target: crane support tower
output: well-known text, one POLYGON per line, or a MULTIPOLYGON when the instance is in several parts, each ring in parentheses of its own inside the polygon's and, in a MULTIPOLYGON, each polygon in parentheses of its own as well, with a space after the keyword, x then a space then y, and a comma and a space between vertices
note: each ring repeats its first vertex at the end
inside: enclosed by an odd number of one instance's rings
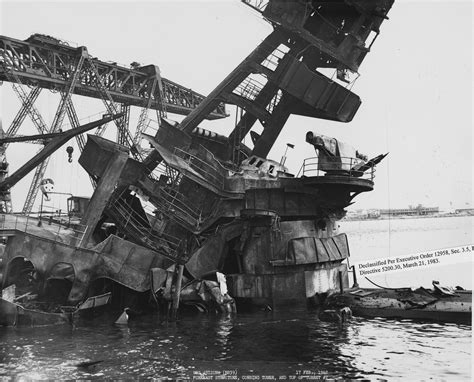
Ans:
MULTIPOLYGON (((10 136, 16 135, 27 115, 30 116, 39 133, 55 133, 62 128, 64 117, 68 116, 73 129, 80 125, 72 98, 73 94, 100 99, 105 104, 106 112, 113 115, 123 113, 123 117, 114 121, 118 128, 117 142, 130 148, 133 156, 141 161, 144 157, 137 148, 141 133, 149 120, 147 116, 150 109, 157 111, 158 119, 165 116, 167 112, 175 114, 187 115, 202 102, 205 96, 165 78, 161 77, 159 68, 154 65, 141 66, 134 61, 128 68, 92 57, 84 46, 76 48, 61 40, 53 37, 34 33, 24 41, 0 35, 0 81, 10 82, 22 105, 11 124, 6 130, 5 135, 10 136), (44 120, 34 104, 43 89, 60 92, 61 99, 51 126, 47 126, 44 120), (134 137, 129 129, 130 106, 141 107, 140 114, 134 137), (27 92, 25 85, 32 89, 27 92)), ((39 184, 45 172, 48 158, 37 167, 23 209, 23 213, 30 213, 36 197, 39 184)), ((225 105, 220 102, 206 118, 212 120, 226 117, 225 105)), ((79 148, 82 152, 86 139, 81 135, 76 137, 79 148)), ((101 126, 95 134, 102 135, 106 126, 101 126)), ((2 149, 6 150, 8 143, 2 149)))

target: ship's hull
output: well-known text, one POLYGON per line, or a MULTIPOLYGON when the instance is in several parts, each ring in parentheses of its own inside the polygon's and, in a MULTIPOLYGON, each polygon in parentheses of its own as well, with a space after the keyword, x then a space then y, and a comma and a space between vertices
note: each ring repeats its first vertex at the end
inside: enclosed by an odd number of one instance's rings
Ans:
POLYGON ((78 307, 62 307, 61 311, 57 312, 47 311, 31 308, 27 308, 20 304, 0 298, 0 326, 45 326, 67 324, 72 324, 81 317, 88 316, 101 312, 109 303, 112 295, 108 293, 103 295, 90 297, 78 307))
POLYGON ((390 290, 380 289, 357 289, 346 290, 343 294, 335 294, 329 297, 327 303, 330 306, 347 306, 352 310, 353 314, 366 317, 380 317, 389 318, 423 320, 443 322, 452 322, 472 325, 472 291, 459 290, 452 295, 443 295, 431 290, 420 288, 413 291, 409 289, 390 290))

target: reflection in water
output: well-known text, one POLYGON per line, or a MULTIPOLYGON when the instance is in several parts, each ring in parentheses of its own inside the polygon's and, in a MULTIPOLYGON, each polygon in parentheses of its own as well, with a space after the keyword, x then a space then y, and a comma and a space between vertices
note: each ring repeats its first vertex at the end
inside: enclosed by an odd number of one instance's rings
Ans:
POLYGON ((232 332, 234 315, 227 315, 217 320, 215 328, 216 328, 216 339, 214 343, 215 344, 217 352, 221 354, 215 360, 221 361, 225 361, 228 357, 229 352, 232 350, 232 342, 230 338, 232 332))
POLYGON ((98 321, 86 326, 79 326, 74 329, 63 327, 25 328, 0 328, 0 375, 29 379, 100 378, 163 377, 173 378, 190 377, 197 373, 209 370, 237 371, 239 375, 248 374, 271 375, 293 375, 305 371, 348 378, 400 378, 412 380, 426 379, 430 377, 452 380, 470 380, 471 328, 467 325, 418 323, 407 320, 403 321, 355 318, 346 325, 319 321, 315 312, 295 312, 291 314, 264 313, 221 317, 201 316, 184 318, 176 323, 162 322, 154 315, 129 323, 129 327, 119 327, 98 321), (82 361, 103 361, 91 367, 76 367, 82 361))

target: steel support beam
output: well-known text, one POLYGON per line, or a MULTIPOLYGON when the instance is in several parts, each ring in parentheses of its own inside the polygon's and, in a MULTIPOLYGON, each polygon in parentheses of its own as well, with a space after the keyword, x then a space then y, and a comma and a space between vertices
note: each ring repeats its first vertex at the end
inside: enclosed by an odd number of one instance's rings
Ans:
MULTIPOLYGON (((30 96, 26 94, 19 79, 17 79, 17 82, 12 83, 12 87, 17 95, 20 99, 22 103, 22 108, 24 108, 30 116, 31 120, 37 129, 40 133, 46 133, 48 130, 44 121, 39 112, 34 105, 33 102, 39 94, 35 96, 35 95, 30 92, 30 96)), ((15 127, 17 130, 19 128, 15 127)), ((11 77, 15 77, 14 75, 11 77)))
MULTIPOLYGON (((229 136, 229 142, 234 142, 239 136, 238 143, 240 143, 249 132, 257 120, 257 115, 250 112, 246 111, 232 132, 229 136)), ((265 107, 271 100, 275 95, 279 88, 273 83, 269 81, 265 85, 261 91, 257 96, 254 102, 257 105, 261 107, 265 107)))
POLYGON ((8 189, 12 187, 36 167, 37 169, 41 167, 38 163, 46 163, 52 154, 74 136, 85 132, 95 128, 106 121, 118 118, 122 116, 121 114, 113 116, 104 118, 100 120, 89 123, 76 129, 68 130, 50 141, 45 147, 18 170, 0 183, 0 190, 8 189))
MULTIPOLYGON (((88 54, 86 49, 82 47, 80 56, 77 61, 73 72, 69 74, 69 81, 66 87, 66 91, 61 93, 61 99, 51 127, 48 132, 53 133, 57 132, 61 127, 66 113, 67 106, 71 99, 72 92, 78 81, 84 61, 88 54)), ((39 185, 45 173, 50 158, 49 157, 40 163, 36 170, 26 198, 22 212, 26 215, 30 213, 34 204, 38 191, 39 185)), ((46 134, 46 131, 42 132, 46 134)))
MULTIPOLYGON (((122 129, 118 129, 117 134, 117 143, 118 143, 125 146, 127 145, 127 138, 125 134, 124 135, 124 131, 129 131, 130 113, 130 105, 125 104, 121 104, 120 107, 120 112, 123 113, 122 121, 121 126, 122 124, 122 129)), ((131 143, 135 145, 134 141, 131 143)))
POLYGON ((180 129, 190 134, 194 128, 198 126, 220 102, 223 94, 232 92, 249 74, 251 65, 256 62, 260 62, 266 58, 279 44, 283 37, 278 30, 274 30, 257 48, 234 69, 188 116, 186 116, 179 126, 180 129))
MULTIPOLYGON (((6 133, 6 136, 11 136, 16 135, 21 125, 31 110, 31 108, 41 92, 42 89, 38 87, 34 87, 27 96, 20 109, 15 117, 12 122, 6 133)), ((5 149, 7 148, 9 143, 5 143, 4 148, 5 149)))
POLYGON ((86 245, 92 237, 94 230, 100 219, 105 208, 111 197, 111 196, 128 158, 128 153, 119 150, 111 159, 99 181, 96 189, 90 201, 87 209, 80 223, 86 226, 86 233, 84 234, 83 241, 86 245))
MULTIPOLYGON (((68 117, 68 118, 73 129, 77 128, 80 124, 72 99, 69 99, 66 105, 66 110, 68 117)), ((80 135, 76 135, 76 141, 78 145, 78 147, 81 153, 82 153, 83 150, 85 145, 85 139, 84 134, 78 134, 80 135)))
MULTIPOLYGON (((162 86, 157 86, 150 92, 155 80, 156 66, 150 65, 127 68, 113 63, 102 61, 96 58, 89 58, 94 70, 85 67, 81 72, 80 79, 73 90, 74 94, 101 99, 101 93, 97 88, 97 81, 99 77, 108 91, 113 102, 124 103, 139 107, 145 107, 151 98, 150 108, 162 111, 163 107, 169 112, 178 114, 186 115, 203 101, 204 96, 192 90, 165 78, 160 78, 162 86), (99 73, 98 77, 94 76, 94 72, 99 73)), ((9 71, 13 71, 23 84, 54 90, 66 91, 69 80, 69 73, 73 72, 77 61, 78 53, 86 47, 75 48, 67 45, 56 39, 48 38, 43 36, 34 35, 23 41, 0 35, 0 60, 3 64, 0 68, 0 81, 18 82, 7 75, 9 71)), ((213 111, 208 115, 207 119, 217 119, 226 117, 225 104, 219 103, 213 111)))
POLYGON ((261 135, 255 143, 255 145, 252 154, 263 158, 266 158, 286 122, 291 114, 291 108, 293 101, 292 96, 284 94, 272 114, 272 118, 266 122, 264 129, 261 135))
MULTIPOLYGON (((118 108, 99 73, 93 64, 92 60, 89 57, 86 61, 92 73, 96 78, 96 82, 97 90, 101 93, 101 98, 107 109, 110 114, 114 115, 119 113, 118 108)), ((119 131, 123 136, 123 140, 126 144, 124 145, 130 148, 131 153, 137 160, 142 161, 143 159, 141 154, 136 145, 134 144, 133 139, 127 126, 125 126, 125 120, 122 118, 114 121, 119 131)), ((97 135, 102 135, 105 129, 98 129, 97 135)))

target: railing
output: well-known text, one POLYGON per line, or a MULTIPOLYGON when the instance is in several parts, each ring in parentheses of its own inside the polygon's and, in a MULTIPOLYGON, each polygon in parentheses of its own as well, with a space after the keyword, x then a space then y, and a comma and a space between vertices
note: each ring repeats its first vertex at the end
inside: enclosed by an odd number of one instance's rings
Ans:
POLYGON ((163 188, 160 191, 160 196, 159 200, 153 200, 160 212, 169 217, 185 224, 190 225, 196 228, 198 227, 201 221, 201 212, 191 207, 192 201, 182 194, 175 190, 163 188))
MULTIPOLYGON (((253 102, 260 93, 265 85, 265 83, 263 83, 254 78, 248 77, 238 85, 233 92, 233 93, 253 102)), ((266 78, 262 77, 262 80, 266 80, 266 78)))
POLYGON ((276 71, 275 70, 278 66, 281 59, 288 53, 289 49, 288 47, 282 44, 280 44, 280 46, 273 51, 273 52, 268 55, 262 63, 263 66, 272 71, 276 71))
MULTIPOLYGON (((88 123, 94 122, 105 117, 103 116, 108 114, 108 111, 105 110, 94 114, 78 119, 80 127, 81 126, 88 123)), ((78 126, 74 126, 70 123, 66 122, 61 125, 62 126, 61 128, 63 131, 72 129, 78 126)))
POLYGON ((373 182, 375 177, 375 165, 366 163, 360 159, 348 157, 338 157, 321 159, 317 157, 305 158, 297 176, 298 177, 306 176, 306 177, 329 176, 339 176, 369 180, 373 182))
MULTIPOLYGON (((51 225, 51 223, 62 224, 68 228, 71 224, 71 218, 74 215, 67 212, 62 210, 63 209, 58 209, 54 207, 44 205, 41 210, 36 211, 38 212, 33 212, 29 213, 29 216, 35 216, 42 221, 47 222, 47 224, 51 225)), ((70 195, 72 194, 67 194, 70 195)))
POLYGON ((13 214, 0 214, 0 230, 5 231, 12 230, 26 233, 58 242, 79 247, 80 247, 88 227, 84 225, 78 224, 71 225, 56 221, 52 219, 52 215, 48 218, 38 215, 38 217, 31 216, 34 214, 27 215, 13 214))
POLYGON ((178 148, 174 148, 174 154, 185 160, 188 165, 194 170, 200 174, 210 182, 217 188, 223 188, 225 178, 221 171, 226 169, 224 167, 220 168, 216 167, 209 163, 185 151, 178 148))
POLYGON ((112 215, 117 225, 130 236, 137 241, 173 260, 177 259, 179 254, 178 252, 182 245, 182 240, 173 236, 165 234, 159 234, 150 227, 152 226, 147 226, 143 223, 149 224, 149 221, 144 222, 142 217, 135 212, 130 205, 129 205, 119 197, 109 204, 108 212, 112 215))

